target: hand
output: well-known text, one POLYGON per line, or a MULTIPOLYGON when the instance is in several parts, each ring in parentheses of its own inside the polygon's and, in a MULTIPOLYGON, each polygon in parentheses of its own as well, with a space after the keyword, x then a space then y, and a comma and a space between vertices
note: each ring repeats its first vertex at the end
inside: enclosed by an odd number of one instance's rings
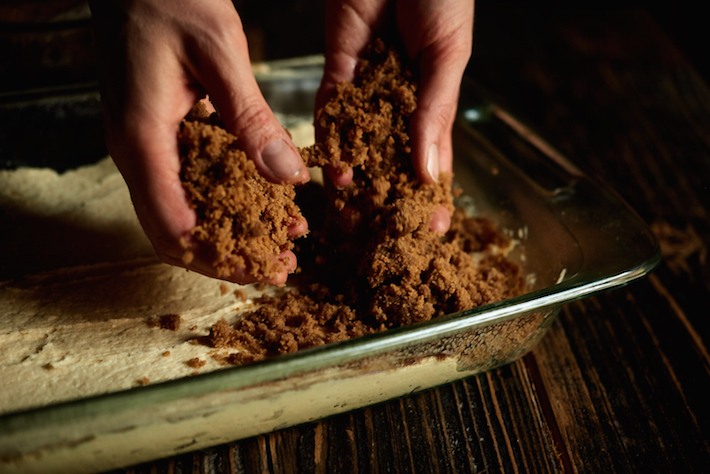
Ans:
MULTIPOLYGON (((324 76, 317 98, 316 109, 326 103, 337 83, 352 80, 357 61, 365 46, 384 31, 396 27, 410 60, 417 65, 420 78, 417 108, 411 119, 410 125, 413 165, 418 178, 425 183, 436 183, 440 172, 452 172, 453 159, 451 137, 461 80, 472 51, 473 33, 474 0, 329 0, 326 9, 326 58, 324 76)), ((442 233, 448 230, 450 223, 448 212, 442 208, 433 217, 430 229, 442 233)), ((352 169, 340 175, 332 169, 327 173, 335 185, 344 186, 352 180, 352 169)))
MULTIPOLYGON (((99 56, 99 70, 108 150, 128 183, 138 217, 158 256, 167 263, 183 266, 211 276, 216 276, 210 261, 196 251, 197 258, 188 265, 183 265, 180 238, 189 239, 189 232, 196 222, 195 212, 190 208, 179 178, 180 164, 178 155, 177 134, 180 122, 194 104, 207 93, 218 109, 228 131, 239 137, 239 144, 265 178, 277 183, 300 183, 308 180, 308 173, 294 145, 267 105, 252 74, 246 39, 239 16, 230 0, 95 0, 91 4, 99 56)), ((277 278, 261 281, 281 285, 296 265, 295 256, 290 251, 281 256, 281 262, 289 261, 277 278)), ((244 272, 237 272, 226 279, 239 283, 246 283, 255 280, 244 272)), ((294 235, 305 233, 306 222, 297 222, 290 231, 294 235)))

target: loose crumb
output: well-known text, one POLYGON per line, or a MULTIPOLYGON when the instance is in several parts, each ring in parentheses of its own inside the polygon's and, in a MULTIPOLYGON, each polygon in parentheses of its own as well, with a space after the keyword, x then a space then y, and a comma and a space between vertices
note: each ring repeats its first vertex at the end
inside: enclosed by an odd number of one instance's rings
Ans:
POLYGON ((141 386, 144 386, 150 383, 150 380, 146 377, 145 376, 137 380, 136 383, 141 386))
POLYGON ((206 365, 206 361, 202 360, 198 358, 193 358, 186 361, 186 365, 194 369, 197 369, 202 367, 206 365))
POLYGON ((247 294, 245 290, 241 289, 236 289, 235 291, 234 289, 234 294, 237 300, 238 301, 243 303, 247 301, 247 294))
POLYGON ((168 314, 157 317, 159 318, 150 318, 147 323, 150 328, 157 327, 168 330, 176 331, 180 328, 182 321, 181 316, 176 314, 168 314))
POLYGON ((162 355, 163 357, 167 357, 171 355, 171 352, 170 351, 166 351, 162 353, 162 355))
POLYGON ((219 290, 220 288, 220 296, 223 296, 229 293, 229 287, 228 285, 224 283, 220 283, 219 290))

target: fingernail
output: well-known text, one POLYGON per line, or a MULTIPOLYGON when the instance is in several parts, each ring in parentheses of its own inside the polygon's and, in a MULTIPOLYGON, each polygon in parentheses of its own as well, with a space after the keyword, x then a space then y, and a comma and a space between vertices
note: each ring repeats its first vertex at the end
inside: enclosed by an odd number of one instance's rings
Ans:
POLYGON ((427 155, 426 168, 432 179, 437 183, 439 176, 439 160, 438 147, 436 144, 432 144, 429 148, 427 155))
POLYGON ((292 150, 283 140, 278 139, 270 142, 262 149, 261 154, 262 160, 264 164, 276 178, 285 181, 291 181, 303 171, 304 165, 301 157, 292 150))

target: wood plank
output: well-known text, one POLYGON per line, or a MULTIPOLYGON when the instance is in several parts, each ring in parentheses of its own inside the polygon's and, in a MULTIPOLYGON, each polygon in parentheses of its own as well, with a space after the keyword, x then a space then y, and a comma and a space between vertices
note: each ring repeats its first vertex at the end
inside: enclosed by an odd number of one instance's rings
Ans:
MULTIPOLYGON (((617 189, 648 221, 667 220, 680 229, 697 235, 700 242, 710 242, 707 211, 710 201, 707 185, 710 175, 710 91, 647 15, 640 11, 604 11, 574 18, 546 17, 533 13, 541 22, 539 31, 505 29, 498 38, 510 33, 522 51, 505 69, 518 83, 489 85, 524 108, 554 136, 553 143, 617 189), (547 41, 556 48, 543 50, 554 57, 542 56, 533 48, 547 41), (532 53, 534 64, 519 58, 532 53), (598 21, 603 14, 609 21, 598 21)), ((578 391, 587 388, 589 398, 576 404, 555 403, 559 417, 582 420, 593 408, 613 445, 618 447, 613 458, 630 459, 634 463, 617 469, 699 469, 693 455, 707 460, 707 444, 696 441, 707 439, 707 389, 705 343, 710 336, 707 314, 708 280, 707 244, 700 244, 687 258, 684 280, 662 268, 648 283, 622 295, 613 294, 570 306, 565 314, 564 334, 573 341, 574 360, 585 379, 571 386, 578 391)), ((575 461, 586 441, 584 429, 565 430, 575 461)), ((554 374, 562 368, 540 361, 546 383, 561 382, 554 374)), ((557 339, 548 337, 542 345, 549 348, 557 339)), ((549 387, 552 393, 565 387, 549 387)))
MULTIPOLYGON (((559 320, 573 355, 573 360, 564 360, 559 348, 562 336, 546 338, 534 352, 551 398, 555 417, 561 426, 566 426, 566 419, 579 426, 562 430, 576 470, 585 471, 588 463, 593 463, 592 473, 612 465, 615 472, 702 472, 710 461, 710 448, 706 442, 707 423, 705 403, 710 385, 710 379, 699 378, 696 370, 684 371, 685 367, 698 367, 678 360, 687 357, 692 350, 683 351, 684 341, 665 355, 660 348, 668 341, 679 338, 678 330, 661 334, 648 331, 652 327, 643 318, 653 310, 639 311, 631 292, 626 291, 621 294, 606 294, 599 298, 612 298, 613 304, 596 304, 593 298, 567 306, 559 320)), ((649 308, 657 304, 644 288, 640 288, 649 308)), ((662 308, 657 314, 663 318, 664 313, 662 308)))
MULTIPOLYGON (((541 373, 554 415, 555 422, 559 428, 574 472, 631 472, 624 456, 614 452, 613 446, 620 444, 618 438, 606 436, 598 436, 605 428, 598 412, 599 408, 592 401, 593 396, 584 382, 585 378, 572 350, 570 341, 562 325, 558 320, 551 328, 549 333, 533 351, 533 356, 541 373)), ((568 312, 566 307, 562 313, 568 312)))

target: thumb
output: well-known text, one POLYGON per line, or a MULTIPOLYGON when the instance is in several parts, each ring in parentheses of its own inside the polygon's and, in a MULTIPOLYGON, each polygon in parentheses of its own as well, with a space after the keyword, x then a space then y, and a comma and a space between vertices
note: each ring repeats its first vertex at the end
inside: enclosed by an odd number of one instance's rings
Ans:
POLYGON ((300 154, 286 131, 278 121, 269 107, 260 90, 251 69, 246 38, 240 23, 221 34, 218 41, 213 41, 209 48, 202 48, 202 56, 195 65, 197 79, 206 89, 219 112, 227 130, 237 136, 239 145, 254 163, 261 174, 271 182, 294 184, 308 181, 309 175, 300 154))
POLYGON ((422 72, 420 81, 418 103, 410 123, 410 135, 412 139, 412 159, 417 176, 424 182, 433 183, 437 181, 439 172, 451 172, 453 159, 451 134, 457 107, 460 84, 465 62, 453 61, 440 52, 430 49, 423 53, 419 61, 419 68, 422 72))

